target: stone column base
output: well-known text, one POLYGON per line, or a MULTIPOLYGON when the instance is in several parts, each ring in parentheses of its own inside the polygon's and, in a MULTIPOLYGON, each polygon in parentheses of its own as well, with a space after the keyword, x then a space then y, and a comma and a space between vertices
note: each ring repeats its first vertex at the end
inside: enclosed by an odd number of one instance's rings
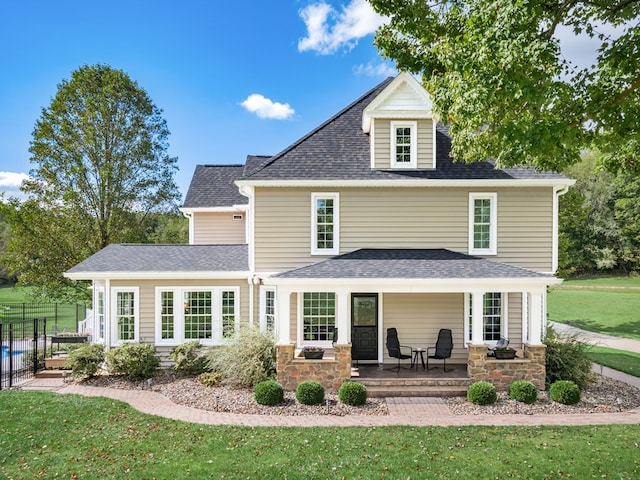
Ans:
POLYGON ((300 383, 306 380, 314 380, 320 382, 327 391, 334 392, 338 390, 343 383, 351 378, 351 344, 334 345, 334 355, 328 357, 326 352, 325 357, 319 360, 308 360, 303 357, 295 357, 295 345, 291 344, 276 344, 277 355, 276 368, 278 381, 286 391, 294 391, 300 383))

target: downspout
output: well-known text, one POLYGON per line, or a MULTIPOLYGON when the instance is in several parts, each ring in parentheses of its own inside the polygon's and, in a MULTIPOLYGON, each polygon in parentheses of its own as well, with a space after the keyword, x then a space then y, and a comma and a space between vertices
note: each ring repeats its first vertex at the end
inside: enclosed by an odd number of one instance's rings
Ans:
POLYGON ((193 212, 190 212, 182 210, 182 212, 183 216, 189 220, 189 240, 188 240, 190 245, 194 244, 194 231, 193 212))
POLYGON ((562 187, 554 187, 553 210, 552 240, 552 274, 555 274, 558 268, 559 240, 559 197, 567 193, 570 186, 564 186, 562 187))
POLYGON ((249 199, 249 205, 246 214, 246 229, 245 238, 247 243, 248 253, 249 273, 248 277, 249 289, 249 324, 254 326, 255 314, 255 301, 254 297, 255 293, 255 286, 259 280, 255 274, 254 249, 254 191, 253 187, 245 186, 239 186, 239 193, 249 199))

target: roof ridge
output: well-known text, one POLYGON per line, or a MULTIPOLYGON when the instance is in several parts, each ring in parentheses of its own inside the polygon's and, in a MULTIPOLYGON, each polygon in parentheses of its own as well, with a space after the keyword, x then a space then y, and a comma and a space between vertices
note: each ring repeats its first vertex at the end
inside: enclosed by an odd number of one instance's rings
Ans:
POLYGON ((395 77, 387 77, 387 78, 354 101, 345 107, 314 129, 281 151, 271 157, 271 159, 267 162, 255 169, 248 177, 250 177, 272 164, 287 153, 292 150, 312 136, 320 131, 353 108, 359 103, 378 90, 382 89, 388 85, 395 77))

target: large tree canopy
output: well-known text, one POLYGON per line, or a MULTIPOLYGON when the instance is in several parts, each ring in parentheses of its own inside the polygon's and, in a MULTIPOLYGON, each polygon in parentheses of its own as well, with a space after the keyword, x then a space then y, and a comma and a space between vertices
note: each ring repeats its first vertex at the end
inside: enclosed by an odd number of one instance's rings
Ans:
POLYGON ((566 166, 577 162, 584 148, 597 148, 603 155, 603 163, 611 170, 623 169, 635 173, 640 172, 640 132, 637 125, 640 114, 640 2, 631 0, 600 0, 586 1, 564 0, 470 0, 466 1, 414 0, 369 0, 375 10, 391 19, 378 30, 375 41, 384 56, 395 60, 399 69, 421 74, 426 88, 433 96, 436 112, 444 123, 448 123, 453 140, 452 157, 469 162, 493 157, 500 166, 526 165, 560 171, 566 166), (596 64, 589 66, 579 66, 561 53, 557 32, 562 26, 600 41, 596 64), (617 28, 619 35, 612 39, 598 32, 598 24, 617 28))
POLYGON ((154 105, 146 92, 124 72, 104 65, 82 66, 72 73, 71 79, 62 81, 49 107, 44 109, 36 123, 30 148, 32 163, 36 165, 21 188, 27 196, 27 201, 13 200, 7 208, 7 217, 13 228, 11 240, 7 250, 6 261, 13 271, 19 273, 21 281, 57 289, 67 284, 62 278, 62 272, 110 243, 142 241, 151 221, 155 222, 154 214, 174 210, 180 197, 174 178, 178 160, 167 154, 169 132, 160 110, 154 105))

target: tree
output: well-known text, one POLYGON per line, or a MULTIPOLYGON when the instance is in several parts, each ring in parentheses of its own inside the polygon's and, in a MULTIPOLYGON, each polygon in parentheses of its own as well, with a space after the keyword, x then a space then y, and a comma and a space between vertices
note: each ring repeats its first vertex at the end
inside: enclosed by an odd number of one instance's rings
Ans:
POLYGON ((611 171, 622 169, 634 173, 640 173, 640 133, 637 120, 640 116, 640 41, 640 2, 627 0, 558 0, 471 0, 465 1, 369 0, 375 10, 391 19, 377 31, 375 43, 385 57, 395 60, 399 69, 422 75, 423 83, 433 98, 435 111, 444 123, 449 123, 453 141, 452 156, 458 160, 471 161, 494 158, 499 166, 530 165, 538 169, 562 170, 580 160, 580 153, 587 148, 598 148, 603 155, 602 162, 611 171), (580 67, 563 57, 556 35, 559 26, 568 26, 577 34, 584 34, 600 41, 596 65, 580 67), (615 40, 597 31, 597 25, 617 26, 622 32, 615 40))
POLYGON ((167 155, 169 132, 161 113, 144 90, 124 72, 105 65, 81 66, 71 74, 71 79, 62 81, 49 107, 43 109, 34 129, 30 146, 31 160, 36 166, 30 173, 30 179, 23 183, 22 190, 28 197, 26 201, 12 200, 6 211, 12 227, 12 235, 6 259, 12 270, 19 273, 20 282, 50 287, 52 295, 73 283, 62 279, 62 272, 110 243, 142 241, 155 212, 174 211, 180 196, 174 180, 178 160, 167 155))

